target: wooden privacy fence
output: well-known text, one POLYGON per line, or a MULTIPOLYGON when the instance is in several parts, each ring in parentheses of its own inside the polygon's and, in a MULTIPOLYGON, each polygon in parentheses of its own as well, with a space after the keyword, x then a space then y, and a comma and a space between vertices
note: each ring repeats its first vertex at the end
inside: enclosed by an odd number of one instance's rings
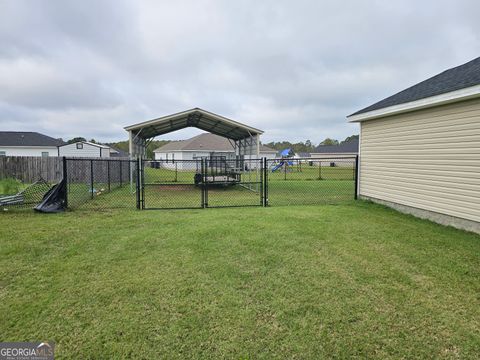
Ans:
MULTIPOLYGON (((14 178, 26 183, 33 183, 41 178, 51 183, 59 182, 63 176, 63 157, 33 157, 11 156, 2 156, 0 159, 0 179, 9 178, 14 178)), ((130 174, 130 162, 128 158, 121 158, 67 158, 67 164, 69 181, 78 183, 82 182, 89 183, 92 179, 96 182, 102 182, 125 183, 129 182, 130 174)))
POLYGON ((34 157, 12 156, 0 156, 0 179, 7 178, 15 178, 25 183, 33 183, 41 178, 49 182, 57 182, 61 180, 63 175, 62 161, 62 157, 34 157))

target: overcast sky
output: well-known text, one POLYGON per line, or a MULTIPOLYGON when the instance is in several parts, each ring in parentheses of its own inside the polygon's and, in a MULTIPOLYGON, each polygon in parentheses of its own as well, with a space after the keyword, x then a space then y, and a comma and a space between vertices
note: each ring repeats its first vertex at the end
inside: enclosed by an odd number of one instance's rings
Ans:
MULTIPOLYGON (((263 142, 283 140, 297 141, 309 139, 315 144, 327 137, 341 139, 358 132, 357 125, 347 123, 345 116, 441 71, 468 61, 480 55, 480 1, 352 1, 281 1, 277 0, 171 1, 77 1, 40 1, 0 0, 0 130, 36 131, 55 137, 69 138, 80 136, 106 142, 127 139, 124 126, 195 107, 199 107, 264 130, 263 142)), ((173 139, 186 138, 199 131, 184 130, 161 137, 173 139)))

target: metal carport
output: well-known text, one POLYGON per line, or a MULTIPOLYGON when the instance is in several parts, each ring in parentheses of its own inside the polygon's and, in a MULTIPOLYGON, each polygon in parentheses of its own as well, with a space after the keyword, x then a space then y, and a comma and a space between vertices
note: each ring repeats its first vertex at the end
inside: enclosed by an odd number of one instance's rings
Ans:
POLYGON ((145 157, 147 144, 157 136, 168 133, 188 127, 195 127, 226 138, 231 142, 238 157, 248 155, 259 158, 260 136, 264 131, 246 125, 233 120, 207 111, 199 108, 196 108, 147 121, 125 127, 125 130, 129 132, 129 148, 131 157, 145 157))

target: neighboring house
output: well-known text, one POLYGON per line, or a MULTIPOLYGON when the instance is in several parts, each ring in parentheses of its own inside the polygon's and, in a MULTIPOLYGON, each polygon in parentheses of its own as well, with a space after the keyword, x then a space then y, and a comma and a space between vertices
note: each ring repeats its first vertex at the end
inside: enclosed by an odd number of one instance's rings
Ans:
POLYGON ((294 158, 301 159, 309 158, 311 157, 311 153, 307 152, 298 152, 297 154, 296 152, 294 158))
POLYGON ((324 159, 329 162, 331 166, 339 166, 343 165, 348 166, 352 166, 355 162, 354 158, 358 155, 359 144, 359 140, 354 139, 347 142, 337 145, 320 145, 314 149, 315 150, 311 153, 311 157, 317 159, 324 159))
POLYGON ((35 132, 0 131, 0 156, 41 156, 45 157, 52 156, 58 156, 58 146, 65 144, 61 139, 57 139, 35 132))
POLYGON ((405 212, 454 226, 480 232, 480 57, 463 65, 450 69, 359 111, 349 116, 348 120, 360 123, 359 184, 358 182, 360 196, 391 206, 405 212))
POLYGON ((341 157, 354 157, 358 154, 359 144, 359 140, 354 139, 344 143, 337 145, 320 145, 314 149, 314 150, 311 154, 312 157, 319 158, 326 157, 324 158, 341 157))
MULTIPOLYGON (((210 133, 203 133, 187 140, 177 141, 170 142, 159 148, 154 150, 155 160, 166 160, 170 161, 177 160, 195 160, 215 156, 223 156, 228 160, 235 160, 235 152, 232 143, 226 138, 210 133)), ((268 158, 269 159, 274 159, 277 151, 264 145, 260 145, 259 156, 268 158)), ((254 159, 258 156, 252 154, 251 158, 254 159)), ((247 155, 244 159, 248 159, 251 157, 247 155)))
POLYGON ((78 142, 72 143, 59 146, 59 156, 74 157, 94 158, 95 157, 107 158, 113 155, 111 153, 118 153, 118 151, 113 149, 110 146, 84 141, 80 141, 78 142))

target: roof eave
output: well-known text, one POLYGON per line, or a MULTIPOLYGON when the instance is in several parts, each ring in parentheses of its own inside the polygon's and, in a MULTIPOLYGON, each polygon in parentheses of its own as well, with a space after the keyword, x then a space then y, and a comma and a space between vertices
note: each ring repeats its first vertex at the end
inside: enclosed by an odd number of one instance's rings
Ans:
POLYGON ((414 101, 391 106, 359 114, 346 116, 349 122, 361 122, 394 115, 411 111, 418 110, 441 105, 472 99, 480 96, 480 85, 474 85, 476 86, 469 87, 454 91, 441 94, 434 96, 421 99, 414 101))

